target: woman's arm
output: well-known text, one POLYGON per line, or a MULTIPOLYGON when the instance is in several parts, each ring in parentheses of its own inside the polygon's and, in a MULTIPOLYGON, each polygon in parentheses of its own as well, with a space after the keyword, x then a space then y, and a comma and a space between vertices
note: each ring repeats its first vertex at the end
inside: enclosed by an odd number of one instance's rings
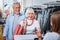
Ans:
POLYGON ((38 21, 37 20, 35 25, 36 29, 36 32, 35 32, 38 37, 39 40, 42 40, 42 37, 40 25, 38 21))
POLYGON ((42 39, 41 29, 39 28, 37 28, 36 32, 35 32, 38 37, 39 40, 43 40, 42 39))

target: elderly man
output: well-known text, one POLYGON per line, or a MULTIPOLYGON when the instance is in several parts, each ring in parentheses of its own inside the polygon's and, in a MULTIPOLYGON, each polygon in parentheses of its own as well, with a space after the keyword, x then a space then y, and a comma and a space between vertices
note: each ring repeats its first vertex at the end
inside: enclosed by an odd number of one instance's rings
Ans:
POLYGON ((10 40, 12 40, 12 36, 15 28, 18 23, 24 18, 24 14, 23 16, 20 12, 20 9, 21 7, 19 2, 15 2, 13 5, 13 13, 11 13, 7 16, 6 23, 3 33, 3 40, 7 40, 5 39, 10 40))

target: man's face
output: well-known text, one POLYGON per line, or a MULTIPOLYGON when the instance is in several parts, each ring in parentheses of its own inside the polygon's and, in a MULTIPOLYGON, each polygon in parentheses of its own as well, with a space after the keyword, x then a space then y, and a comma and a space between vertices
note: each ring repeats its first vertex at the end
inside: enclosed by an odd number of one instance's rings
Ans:
POLYGON ((14 4, 13 9, 14 13, 19 14, 20 12, 20 5, 18 4, 14 4))

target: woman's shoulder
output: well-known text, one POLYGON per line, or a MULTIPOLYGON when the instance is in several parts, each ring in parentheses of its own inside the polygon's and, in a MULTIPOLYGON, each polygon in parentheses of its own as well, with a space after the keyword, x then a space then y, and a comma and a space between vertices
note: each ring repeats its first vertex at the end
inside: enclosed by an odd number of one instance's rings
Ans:
POLYGON ((35 24, 36 23, 39 23, 39 21, 34 19, 35 24))
POLYGON ((50 32, 46 33, 43 40, 54 40, 52 39, 57 40, 59 36, 59 34, 54 32, 53 32, 50 32))
POLYGON ((56 36, 54 35, 58 36, 59 34, 55 32, 49 32, 45 34, 47 35, 51 35, 54 36, 52 35, 56 36))

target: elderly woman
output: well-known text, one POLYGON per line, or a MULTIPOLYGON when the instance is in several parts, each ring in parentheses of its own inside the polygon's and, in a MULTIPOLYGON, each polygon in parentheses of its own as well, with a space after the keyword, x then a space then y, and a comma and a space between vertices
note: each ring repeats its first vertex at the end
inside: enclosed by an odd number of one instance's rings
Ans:
POLYGON ((28 35, 37 35, 38 39, 41 40, 41 31, 39 23, 35 18, 36 18, 36 15, 33 9, 32 8, 28 8, 26 12, 26 18, 21 21, 17 26, 16 31, 15 29, 14 35, 20 35, 22 31, 22 34, 25 35, 27 34, 28 35), (23 29, 24 30, 22 30, 22 29, 23 29))
POLYGON ((23 27, 23 34, 26 35, 26 34, 29 35, 33 35, 31 34, 37 35, 39 40, 41 40, 41 31, 39 23, 35 18, 36 18, 36 15, 33 9, 32 8, 28 8, 26 12, 26 18, 22 20, 19 24, 23 27))

